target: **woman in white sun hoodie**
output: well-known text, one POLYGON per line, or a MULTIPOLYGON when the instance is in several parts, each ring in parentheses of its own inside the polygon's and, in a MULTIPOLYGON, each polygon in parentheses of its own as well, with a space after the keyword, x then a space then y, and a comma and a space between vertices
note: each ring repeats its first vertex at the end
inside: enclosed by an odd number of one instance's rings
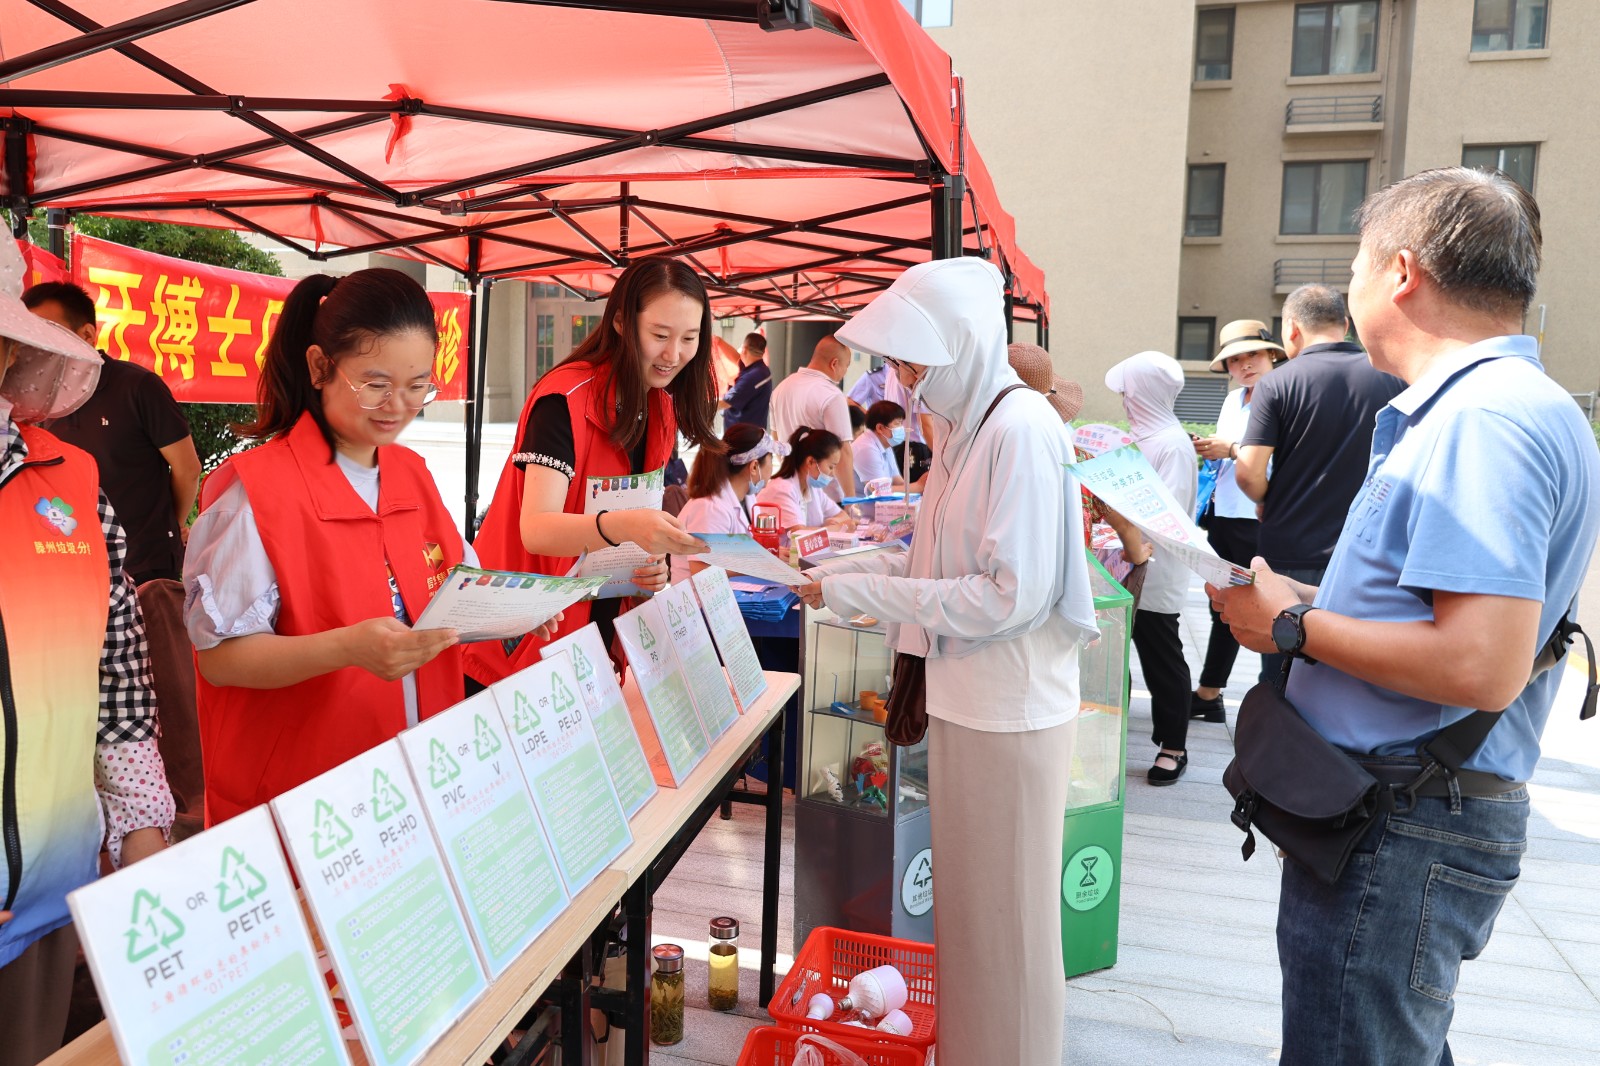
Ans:
POLYGON ((1074 454, 1065 427, 1044 396, 1022 387, 1006 394, 979 429, 997 396, 1020 381, 1007 362, 1002 280, 994 266, 972 257, 915 265, 836 335, 843 344, 886 359, 942 429, 910 553, 826 566, 807 597, 845 616, 863 611, 889 622, 889 642, 899 651, 926 656, 930 805, 936 869, 934 904, 939 976, 940 1061, 947 1066, 1056 1066, 1060 1063, 1064 991, 1059 923, 1062 833, 1075 720, 1079 709, 1078 646, 1097 635, 1083 542, 1079 492, 1068 471, 1074 454))

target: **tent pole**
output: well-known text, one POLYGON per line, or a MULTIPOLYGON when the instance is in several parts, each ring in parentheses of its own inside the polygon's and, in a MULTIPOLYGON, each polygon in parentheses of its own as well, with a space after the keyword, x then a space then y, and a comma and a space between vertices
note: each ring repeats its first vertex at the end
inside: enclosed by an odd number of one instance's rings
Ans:
POLYGON ((477 364, 480 341, 477 332, 478 283, 469 279, 467 319, 468 346, 467 375, 465 384, 463 422, 465 445, 465 481, 463 535, 469 544, 476 537, 475 520, 477 470, 476 465, 476 450, 473 445, 473 425, 476 383, 480 373, 477 364))
POLYGON ((493 279, 485 279, 481 282, 482 288, 481 297, 478 301, 478 326, 476 331, 479 344, 479 353, 473 357, 479 371, 473 384, 475 389, 471 413, 473 427, 469 442, 469 458, 472 468, 472 476, 468 486, 469 521, 475 525, 479 499, 478 481, 481 476, 481 457, 486 398, 486 382, 488 367, 488 340, 493 279))
POLYGON ((932 186, 931 252, 934 259, 956 258, 963 254, 963 203, 965 196, 965 180, 961 175, 938 172, 932 186))

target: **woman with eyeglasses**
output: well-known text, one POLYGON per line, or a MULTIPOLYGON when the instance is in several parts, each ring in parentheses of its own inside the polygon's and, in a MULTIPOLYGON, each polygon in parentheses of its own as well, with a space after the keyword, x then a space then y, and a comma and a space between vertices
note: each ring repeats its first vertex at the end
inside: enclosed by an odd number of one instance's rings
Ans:
POLYGON ((207 824, 223 821, 353 757, 464 698, 462 665, 454 631, 416 632, 410 627, 453 566, 470 554, 420 456, 394 442, 437 391, 431 376, 437 339, 433 309, 421 285, 397 270, 368 268, 343 278, 310 275, 291 290, 268 346, 258 391, 258 418, 241 432, 265 443, 228 459, 205 482, 185 561, 186 625, 198 656, 197 696, 205 763, 207 824))

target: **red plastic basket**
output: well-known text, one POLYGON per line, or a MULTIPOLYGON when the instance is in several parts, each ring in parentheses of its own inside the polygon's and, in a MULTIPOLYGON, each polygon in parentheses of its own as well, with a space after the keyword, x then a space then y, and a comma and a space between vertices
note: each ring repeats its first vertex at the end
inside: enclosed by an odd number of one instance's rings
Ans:
POLYGON ((925 1049, 935 1044, 935 948, 929 944, 821 926, 812 931, 767 1008, 780 1029, 792 1032, 817 1032, 836 1039, 862 1039, 862 1030, 832 1021, 806 1019, 806 1003, 817 991, 843 998, 851 977, 886 963, 896 966, 906 979, 909 1000, 903 1009, 913 1022, 913 1031, 908 1037, 873 1031, 869 1039, 878 1044, 925 1049), (804 980, 804 994, 797 996, 804 980))
MULTIPOLYGON (((773 1027, 761 1027, 750 1031, 735 1066, 792 1066, 797 1050, 797 1043, 805 1034, 773 1027)), ((871 1066, 925 1066, 926 1050, 876 1042, 859 1038, 837 1037, 830 1036, 826 1039, 834 1040, 841 1046, 857 1054, 871 1066)))

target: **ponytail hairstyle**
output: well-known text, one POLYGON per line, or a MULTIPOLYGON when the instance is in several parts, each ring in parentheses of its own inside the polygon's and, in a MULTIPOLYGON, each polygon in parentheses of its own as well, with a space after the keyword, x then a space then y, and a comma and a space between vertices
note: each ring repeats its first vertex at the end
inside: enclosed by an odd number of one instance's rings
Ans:
POLYGON ((762 427, 749 423, 735 423, 725 429, 722 439, 724 450, 720 453, 712 453, 702 448, 697 454, 687 484, 690 499, 715 496, 742 468, 761 462, 759 458, 737 466, 730 461, 732 456, 745 453, 758 446, 766 434, 762 427))
POLYGON ((437 345, 437 331, 433 309, 424 288, 406 273, 388 268, 369 268, 338 278, 323 274, 310 275, 298 282, 288 295, 267 346, 258 389, 256 421, 236 428, 243 435, 260 441, 286 435, 304 414, 310 412, 331 449, 336 444, 323 410, 320 388, 329 378, 314 379, 307 350, 315 344, 335 366, 345 358, 369 351, 378 338, 415 332, 423 334, 437 345))
POLYGON ((562 362, 585 362, 607 369, 618 403, 615 423, 609 436, 626 453, 635 448, 646 433, 644 416, 648 408, 648 389, 644 382, 638 340, 637 316, 647 304, 666 292, 676 292, 696 300, 702 308, 697 350, 690 362, 677 373, 667 390, 672 400, 680 432, 701 449, 720 454, 723 446, 715 435, 713 423, 717 397, 711 365, 712 338, 709 299, 703 283, 694 270, 677 259, 657 256, 634 260, 617 280, 605 304, 601 324, 562 362))
POLYGON ((814 459, 820 462, 842 450, 842 442, 836 435, 827 430, 801 427, 790 438, 790 453, 784 460, 775 477, 789 479, 797 477, 807 459, 814 459))

